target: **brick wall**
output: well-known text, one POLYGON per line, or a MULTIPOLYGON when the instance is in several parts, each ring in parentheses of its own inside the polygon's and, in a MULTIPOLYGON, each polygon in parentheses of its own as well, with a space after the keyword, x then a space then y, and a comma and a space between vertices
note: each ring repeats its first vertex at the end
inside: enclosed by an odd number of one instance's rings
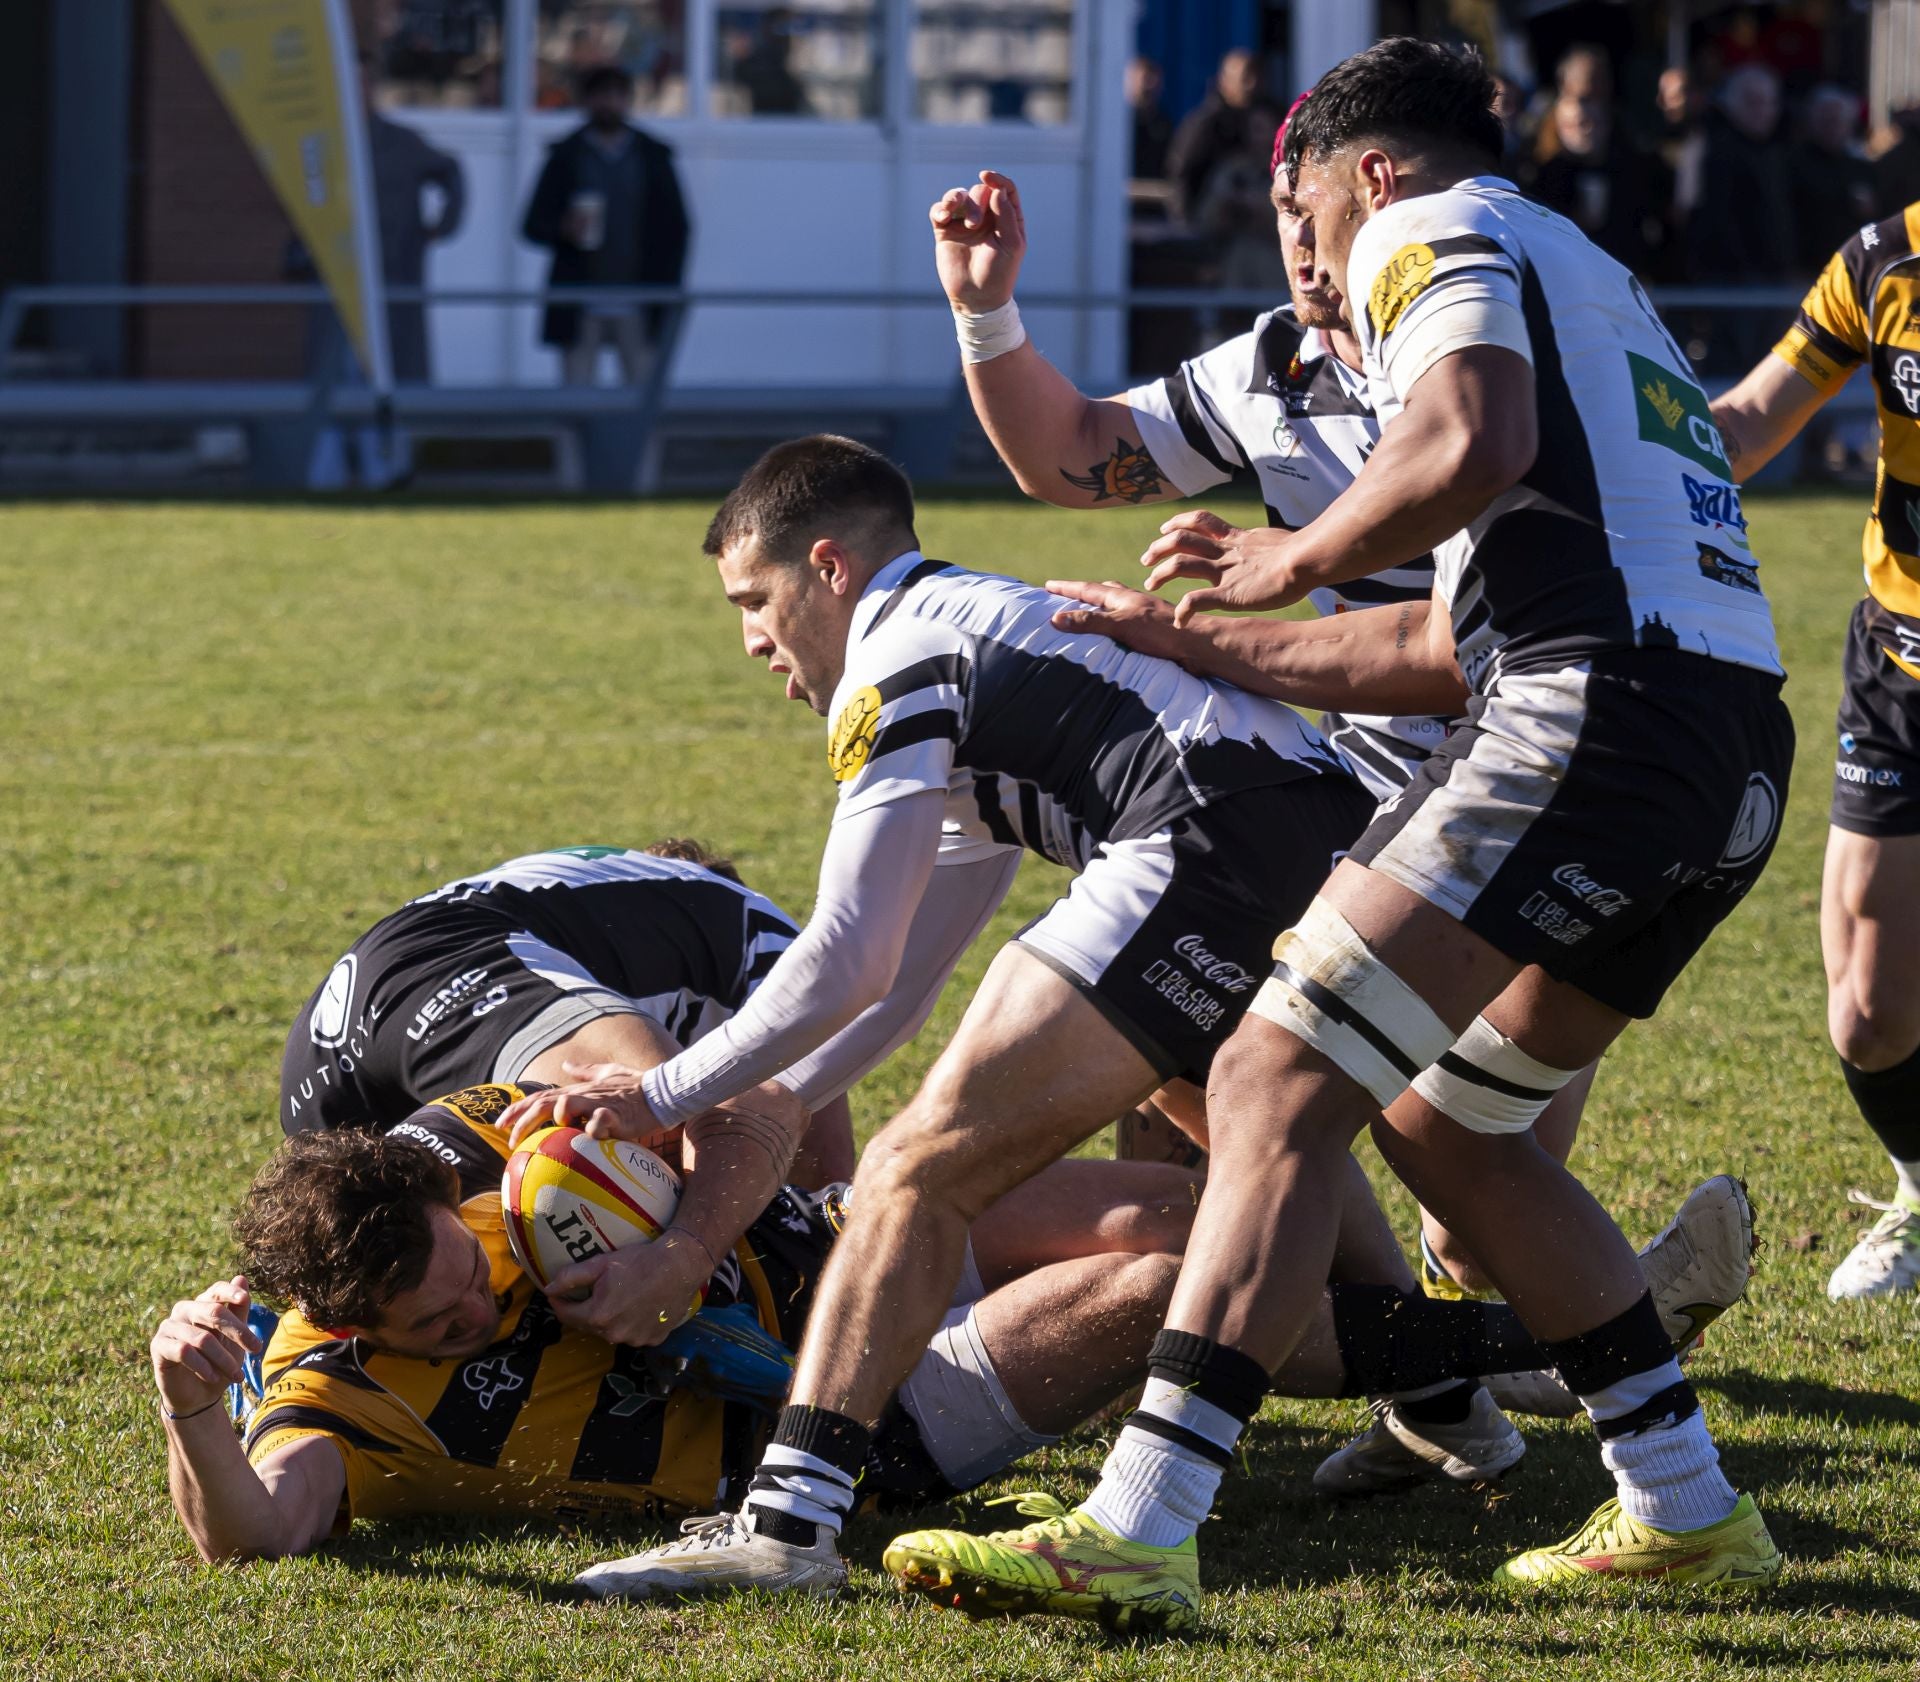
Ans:
MULTIPOLYGON (((131 265, 135 282, 154 284, 270 284, 281 281, 290 225, 227 110, 161 0, 136 0, 141 12, 134 95, 131 265)), ((149 309, 135 325, 135 371, 148 377, 178 379, 285 379, 304 371, 305 311, 268 306, 223 310, 188 308, 149 309)), ((374 0, 354 0, 357 22, 365 29, 374 0)))

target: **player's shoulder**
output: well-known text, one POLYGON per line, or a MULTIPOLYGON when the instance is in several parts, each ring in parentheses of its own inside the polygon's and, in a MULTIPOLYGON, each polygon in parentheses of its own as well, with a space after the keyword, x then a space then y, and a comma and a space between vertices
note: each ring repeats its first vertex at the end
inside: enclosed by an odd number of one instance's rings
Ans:
POLYGON ((497 1191, 502 1165, 511 1152, 505 1132, 496 1124, 506 1109, 526 1095, 526 1090, 510 1083, 482 1083, 439 1097, 386 1129, 388 1136, 422 1146, 454 1168, 460 1179, 463 1199, 487 1190, 497 1191))
POLYGON ((1920 203, 1915 203, 1879 220, 1862 225, 1839 249, 1833 260, 1847 273, 1862 309, 1869 308, 1874 287, 1889 268, 1920 252, 1920 203))

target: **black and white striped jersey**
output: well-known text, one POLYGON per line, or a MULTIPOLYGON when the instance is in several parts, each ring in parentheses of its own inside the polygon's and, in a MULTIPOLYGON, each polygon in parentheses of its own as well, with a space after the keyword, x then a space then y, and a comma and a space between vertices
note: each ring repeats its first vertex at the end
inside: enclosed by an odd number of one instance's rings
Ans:
POLYGON ((578 847, 527 855, 446 885, 415 900, 391 918, 415 943, 425 938, 435 906, 460 907, 459 928, 470 931, 474 910, 495 917, 510 945, 524 934, 545 950, 539 963, 570 962, 600 986, 626 997, 684 1044, 704 1036, 738 1010, 798 932, 796 924, 772 900, 694 863, 614 847, 578 847))
POLYGON ((1305 719, 1284 704, 1194 676, 1171 662, 1135 653, 1104 637, 1063 633, 1049 622, 1064 600, 1019 580, 965 570, 909 552, 872 579, 856 609, 843 676, 834 699, 828 761, 839 786, 838 818, 934 789, 946 792, 942 855, 953 860, 1021 846, 1060 863, 1083 869, 1100 843, 1151 835, 1173 819, 1243 789, 1281 784, 1306 776, 1344 773, 1341 761, 1305 719))
POLYGON ((1778 674, 1781 668, 1771 617, 1720 437, 1690 365, 1631 274, 1592 244, 1570 221, 1525 199, 1506 181, 1485 177, 1393 204, 1370 218, 1353 243, 1348 284, 1368 370, 1375 408, 1389 426, 1420 376, 1449 352, 1496 343, 1527 357, 1534 367, 1539 439, 1537 458, 1521 482, 1436 552, 1438 584, 1451 609, 1459 661, 1471 689, 1492 694, 1503 671, 1565 668, 1609 648, 1671 647, 1778 674))
MULTIPOLYGON (((1379 428, 1364 376, 1341 365, 1317 329, 1301 328, 1288 308, 1260 316, 1253 329, 1183 364, 1175 374, 1126 393, 1146 448, 1168 483, 1188 498, 1231 480, 1256 482, 1270 525, 1295 530, 1313 521, 1351 484, 1377 443, 1379 428)), ((1322 725, 1378 799, 1396 795, 1446 734, 1450 720, 1434 717, 1349 714, 1327 714, 1322 725)), ((1313 590, 1309 599, 1322 615, 1390 603, 1424 602, 1433 594, 1434 563, 1426 557, 1373 576, 1313 590)))

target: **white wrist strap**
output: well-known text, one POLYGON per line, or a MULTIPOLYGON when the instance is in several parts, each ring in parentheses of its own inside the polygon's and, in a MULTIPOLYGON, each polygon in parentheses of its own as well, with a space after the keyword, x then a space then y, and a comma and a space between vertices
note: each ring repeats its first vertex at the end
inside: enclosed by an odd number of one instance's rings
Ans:
POLYGON ((1027 333, 1021 321, 1017 303, 1010 299, 1006 304, 980 314, 967 314, 955 309, 955 325, 963 363, 979 363, 991 360, 1015 350, 1027 341, 1027 333))

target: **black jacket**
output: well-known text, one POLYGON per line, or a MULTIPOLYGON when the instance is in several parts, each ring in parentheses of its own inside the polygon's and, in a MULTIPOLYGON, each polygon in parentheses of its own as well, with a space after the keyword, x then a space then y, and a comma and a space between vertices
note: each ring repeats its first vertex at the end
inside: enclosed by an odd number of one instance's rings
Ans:
MULTIPOLYGON (((635 127, 633 131, 641 162, 637 271, 623 284, 673 286, 680 283, 687 252, 690 226, 670 147, 635 127)), ((589 284, 591 255, 565 241, 560 230, 575 191, 576 172, 584 148, 591 144, 586 125, 553 145, 527 208, 521 233, 528 242, 549 247, 554 253, 548 281, 552 289, 589 284)), ((579 308, 557 304, 548 306, 543 325, 542 342, 562 349, 579 339, 579 308)))

